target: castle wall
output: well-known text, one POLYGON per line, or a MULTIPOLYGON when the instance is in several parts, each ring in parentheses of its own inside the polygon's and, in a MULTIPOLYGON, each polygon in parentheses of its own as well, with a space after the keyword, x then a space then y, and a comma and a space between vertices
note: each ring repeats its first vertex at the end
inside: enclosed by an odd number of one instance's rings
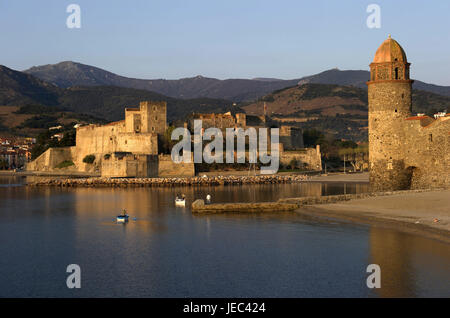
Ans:
POLYGON ((137 132, 141 132, 142 127, 142 123, 140 109, 134 108, 129 108, 125 109, 125 131, 129 133, 137 132))
POLYGON ((296 127, 286 126, 281 126, 279 132, 279 141, 284 145, 284 149, 288 150, 292 150, 304 148, 303 133, 302 129, 296 127))
POLYGON ((142 178, 149 177, 158 177, 158 155, 137 155, 126 153, 114 153, 109 159, 103 158, 101 166, 102 176, 107 177, 138 177, 142 178))
POLYGON ((320 146, 316 146, 316 148, 306 148, 301 150, 293 151, 280 151, 280 164, 284 166, 290 165, 291 162, 294 158, 297 162, 297 165, 304 168, 309 170, 320 171, 322 170, 322 164, 321 159, 320 146))
POLYGON ((37 158, 33 161, 27 164, 27 170, 46 171, 51 171, 59 164, 65 161, 72 161, 72 151, 74 147, 65 147, 63 148, 49 148, 37 158))
POLYGON ((410 186, 412 189, 429 188, 444 188, 450 185, 450 128, 450 117, 443 117, 428 125, 423 126, 425 120, 405 120, 404 125, 405 133, 407 137, 405 140, 405 165, 407 170, 411 176, 410 186))
POLYGON ((186 177, 195 176, 195 168, 193 162, 189 163, 177 163, 173 162, 170 155, 158 155, 158 176, 163 177, 168 177, 179 176, 186 177))
MULTIPOLYGON (((201 120, 203 129, 213 128, 217 128, 225 131, 227 127, 228 128, 234 128, 237 124, 237 120, 230 114, 195 114, 190 117, 188 123, 189 129, 193 131, 194 127, 194 120, 201 120)), ((239 125, 243 125, 243 121, 245 120, 245 116, 240 115, 239 118, 239 125)))
POLYGON ((158 154, 158 148, 157 135, 150 133, 138 133, 126 132, 124 121, 104 126, 93 125, 78 127, 76 135, 76 144, 77 150, 74 162, 81 163, 84 157, 91 154, 96 155, 96 158, 100 158, 103 154, 111 154, 115 152, 130 152, 138 154, 158 154))

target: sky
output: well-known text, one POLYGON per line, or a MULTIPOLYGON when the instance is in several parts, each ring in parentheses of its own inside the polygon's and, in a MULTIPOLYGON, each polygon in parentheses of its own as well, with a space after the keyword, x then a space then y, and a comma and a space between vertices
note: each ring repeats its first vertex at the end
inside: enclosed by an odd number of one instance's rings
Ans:
POLYGON ((0 0, 0 64, 18 70, 23 70, 33 66, 56 63, 69 60, 95 66, 123 76, 150 79, 162 78, 175 79, 200 75, 219 79, 266 77, 292 79, 314 74, 331 68, 367 70, 378 46, 391 34, 404 48, 411 66, 412 77, 430 83, 450 86, 450 0, 425 1, 421 0, 339 0, 175 0, 0 0), (81 28, 67 28, 66 23, 68 15, 66 9, 69 4, 78 4, 81 9, 81 28), (365 11, 370 4, 379 4, 381 11, 381 28, 368 28, 366 21, 370 14, 365 11))

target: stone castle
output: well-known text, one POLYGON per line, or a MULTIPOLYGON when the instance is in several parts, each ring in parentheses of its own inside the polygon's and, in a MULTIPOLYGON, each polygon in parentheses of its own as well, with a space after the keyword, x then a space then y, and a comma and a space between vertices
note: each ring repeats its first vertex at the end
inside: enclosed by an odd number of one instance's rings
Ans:
POLYGON ((180 176, 194 176, 194 163, 184 163, 176 164, 172 162, 170 155, 159 154, 158 147, 159 141, 166 131, 167 127, 167 107, 166 102, 152 102, 146 101, 140 103, 140 108, 126 108, 124 120, 103 125, 93 125, 81 126, 76 129, 76 146, 61 148, 50 148, 35 160, 27 165, 27 170, 40 171, 55 171, 62 162, 72 162, 74 166, 68 167, 73 171, 78 172, 95 173, 111 177, 150 177, 179 175, 180 176), (88 156, 94 158, 93 162, 85 162, 88 156))
MULTIPOLYGON (((125 120, 102 125, 89 125, 76 127, 76 146, 60 148, 50 148, 36 159, 27 165, 27 170, 34 171, 60 172, 65 163, 72 164, 64 168, 66 172, 73 172, 99 175, 107 177, 156 177, 195 176, 195 168, 194 163, 174 163, 170 155, 162 154, 159 147, 167 131, 167 102, 159 102, 145 101, 140 103, 140 108, 125 108, 125 120)), ((293 160, 298 163, 298 167, 311 170, 321 170, 321 156, 319 148, 304 148, 302 131, 294 127, 282 126, 280 130, 280 163, 288 166, 293 160)), ((223 114, 191 114, 184 126, 189 128, 193 119, 202 119, 203 128, 216 127, 223 130, 227 128, 249 128, 246 114, 240 113, 233 115, 227 113, 223 114)), ((252 125, 251 127, 265 127, 266 121, 260 121, 260 125, 252 125)))
POLYGON ((412 86, 413 80, 410 79, 410 64, 402 47, 389 36, 378 49, 370 66, 371 77, 367 83, 368 87, 369 119, 369 146, 370 180, 371 186, 374 191, 386 191, 407 189, 448 187, 450 183, 449 165, 450 159, 450 116, 446 116, 436 119, 426 116, 412 116, 412 86))

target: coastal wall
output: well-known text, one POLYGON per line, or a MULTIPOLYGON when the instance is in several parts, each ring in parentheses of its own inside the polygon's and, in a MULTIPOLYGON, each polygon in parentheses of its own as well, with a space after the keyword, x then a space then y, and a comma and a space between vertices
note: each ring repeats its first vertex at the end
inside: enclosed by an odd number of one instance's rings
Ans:
POLYGON ((173 162, 170 155, 158 155, 158 176, 163 177, 181 176, 182 177, 191 177, 195 175, 195 167, 192 159, 192 163, 177 163, 173 162))
POLYGON ((30 186, 47 186, 70 187, 127 187, 125 186, 135 187, 188 186, 200 186, 205 185, 209 186, 224 185, 262 184, 270 184, 289 183, 302 182, 307 180, 311 177, 304 175, 260 175, 256 176, 223 176, 201 177, 178 177, 156 178, 113 178, 109 177, 77 178, 43 178, 27 184, 30 186))
POLYGON ((37 158, 33 161, 28 163, 26 167, 28 171, 36 170, 39 171, 50 171, 54 169, 59 164, 65 161, 72 161, 74 151, 74 147, 66 147, 62 148, 49 148, 37 158))
POLYGON ((298 208, 297 204, 284 203, 276 202, 254 203, 235 203, 213 204, 205 204, 204 200, 200 199, 193 202, 192 207, 192 213, 215 213, 234 212, 238 212, 255 213, 269 211, 290 211, 294 210, 298 208))
POLYGON ((157 155, 137 155, 129 153, 115 153, 109 157, 103 158, 101 166, 101 172, 102 176, 119 178, 124 177, 138 178, 151 177, 158 177, 158 160, 157 155))

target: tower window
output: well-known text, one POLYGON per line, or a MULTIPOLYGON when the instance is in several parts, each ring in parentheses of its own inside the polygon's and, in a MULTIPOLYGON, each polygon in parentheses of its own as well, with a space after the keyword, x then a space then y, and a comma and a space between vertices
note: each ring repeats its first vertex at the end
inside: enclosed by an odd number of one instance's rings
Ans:
POLYGON ((397 109, 395 109, 395 113, 397 113, 397 109))
POLYGON ((398 79, 399 74, 398 69, 399 68, 395 68, 395 79, 398 79))
POLYGON ((433 141, 432 134, 429 134, 429 141, 432 142, 433 141))

